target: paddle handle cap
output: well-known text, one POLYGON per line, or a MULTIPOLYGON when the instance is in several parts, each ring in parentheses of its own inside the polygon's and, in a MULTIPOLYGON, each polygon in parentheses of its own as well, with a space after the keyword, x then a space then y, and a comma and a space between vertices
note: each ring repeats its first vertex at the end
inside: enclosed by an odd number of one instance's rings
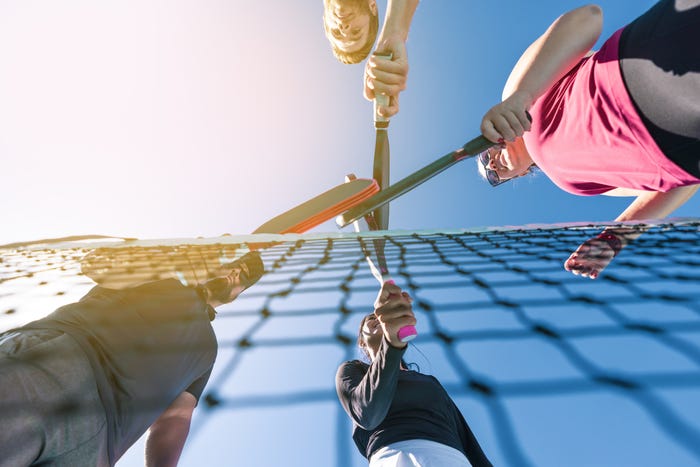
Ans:
MULTIPOLYGON (((397 333, 398 338, 402 343, 406 343, 417 337, 417 332, 416 327, 412 325, 401 327, 397 333)), ((385 283, 395 284, 395 280, 389 280, 385 283)))

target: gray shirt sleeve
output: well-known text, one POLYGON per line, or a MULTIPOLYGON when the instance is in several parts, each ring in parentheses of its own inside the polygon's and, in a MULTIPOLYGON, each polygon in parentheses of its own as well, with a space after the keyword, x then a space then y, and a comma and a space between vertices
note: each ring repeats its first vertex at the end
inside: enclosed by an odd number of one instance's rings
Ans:
POLYGON ((356 360, 343 363, 338 369, 336 376, 336 390, 342 406, 354 422, 365 430, 374 430, 385 418, 391 405, 396 390, 402 357, 406 349, 397 349, 383 339, 377 355, 372 363, 368 365, 356 360))
POLYGON ((207 372, 193 382, 185 391, 191 394, 196 398, 198 402, 212 372, 212 367, 207 372))

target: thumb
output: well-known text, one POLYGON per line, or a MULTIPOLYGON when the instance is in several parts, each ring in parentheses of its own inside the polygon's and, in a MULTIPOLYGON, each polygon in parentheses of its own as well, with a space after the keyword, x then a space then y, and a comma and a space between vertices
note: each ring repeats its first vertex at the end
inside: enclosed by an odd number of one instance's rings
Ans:
POLYGON ((406 60, 407 53, 405 44, 402 40, 398 39, 389 39, 381 42, 378 46, 375 52, 382 54, 391 54, 392 58, 391 60, 395 62, 399 61, 400 62, 406 60))
POLYGON ((374 100, 375 96, 375 94, 374 90, 369 87, 368 84, 367 80, 365 80, 363 94, 365 98, 366 99, 370 101, 374 100))
POLYGON ((370 75, 369 77, 367 66, 366 64, 365 68, 363 85, 363 94, 366 100, 372 101, 375 97, 374 89, 372 89, 369 85, 370 75))

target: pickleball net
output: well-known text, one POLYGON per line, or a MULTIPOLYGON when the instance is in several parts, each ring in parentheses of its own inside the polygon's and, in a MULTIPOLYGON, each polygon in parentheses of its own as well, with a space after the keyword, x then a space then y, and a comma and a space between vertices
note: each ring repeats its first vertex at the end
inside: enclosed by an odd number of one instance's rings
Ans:
POLYGON ((338 404, 334 386, 335 369, 342 361, 359 357, 355 344, 359 320, 370 311, 378 288, 365 263, 361 244, 377 235, 386 239, 385 252, 390 271, 399 284, 413 296, 419 335, 405 357, 437 377, 456 401, 494 465, 531 466, 582 465, 700 465, 700 219, 644 224, 645 234, 627 247, 595 282, 564 272, 562 263, 579 244, 601 232, 603 225, 587 224, 473 229, 460 231, 388 232, 377 234, 320 234, 139 241, 83 238, 14 245, 0 248, 0 331, 46 315, 59 306, 78 300, 95 284, 81 273, 81 258, 98 247, 105 258, 117 250, 120 263, 110 270, 109 261, 100 264, 105 274, 130 276, 136 266, 152 265, 155 280, 176 266, 183 281, 207 270, 213 258, 223 263, 247 251, 248 245, 276 241, 261 251, 267 271, 259 283, 233 303, 220 308, 214 325, 219 341, 219 357, 196 414, 181 465, 194 465, 205 456, 214 465, 255 446, 256 465, 334 465, 339 467, 367 465, 352 443, 350 421, 338 404))

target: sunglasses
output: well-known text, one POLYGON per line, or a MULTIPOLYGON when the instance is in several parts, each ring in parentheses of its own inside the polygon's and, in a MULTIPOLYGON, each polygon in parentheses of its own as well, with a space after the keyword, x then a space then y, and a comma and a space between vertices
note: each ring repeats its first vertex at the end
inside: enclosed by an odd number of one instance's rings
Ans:
POLYGON ((489 167, 492 158, 496 155, 504 148, 501 144, 490 148, 482 152, 478 155, 477 160, 482 169, 486 179, 491 186, 494 187, 506 182, 510 180, 510 178, 505 179, 501 179, 497 172, 489 167))
POLYGON ((231 263, 225 266, 231 267, 238 270, 238 278, 239 284, 243 286, 246 289, 256 283, 262 275, 264 266, 262 265, 259 254, 247 253, 247 254, 231 263))

